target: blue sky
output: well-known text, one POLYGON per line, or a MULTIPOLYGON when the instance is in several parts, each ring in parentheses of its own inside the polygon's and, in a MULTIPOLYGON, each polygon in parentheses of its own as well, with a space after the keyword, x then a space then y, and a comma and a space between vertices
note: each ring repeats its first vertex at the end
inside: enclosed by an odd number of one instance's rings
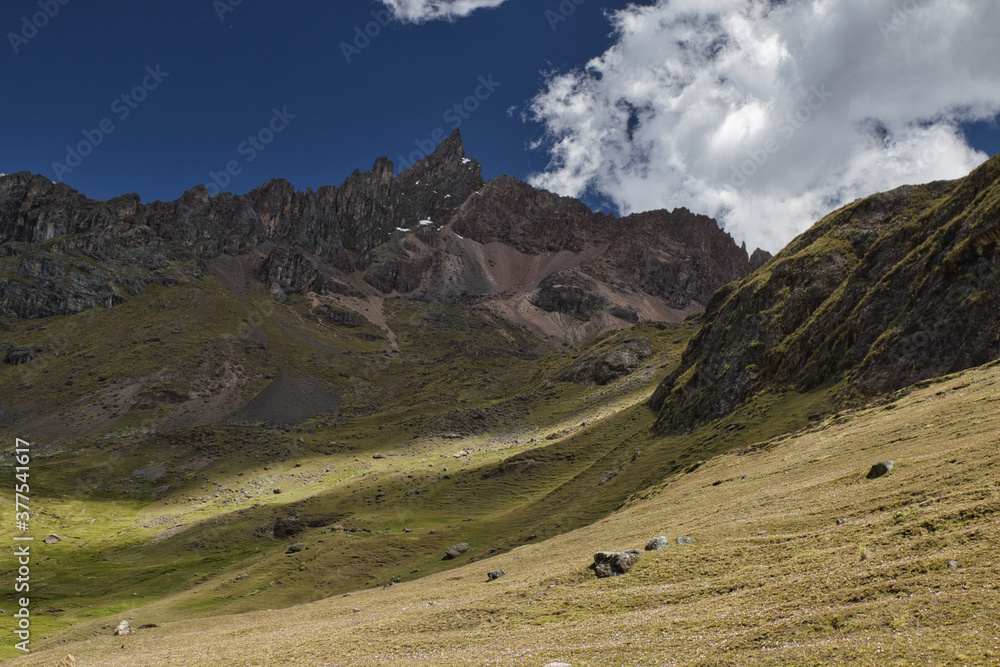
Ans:
POLYGON ((717 217, 739 240, 776 250, 825 211, 846 200, 906 182, 958 177, 999 149, 1000 57, 984 27, 995 26, 993 3, 953 0, 946 9, 966 8, 968 16, 944 26, 933 1, 894 17, 891 0, 843 0, 836 16, 816 17, 826 3, 812 0, 769 14, 758 0, 651 0, 631 4, 623 0, 366 0, 259 2, 228 0, 131 1, 8 0, 0 9, 4 40, 0 47, 0 172, 28 170, 65 182, 95 199, 136 191, 145 201, 174 199, 199 182, 241 194, 276 176, 302 189, 340 183, 355 169, 367 170, 381 154, 398 164, 423 153, 459 122, 468 153, 482 162, 487 179, 505 173, 619 213, 679 205, 717 217), (817 85, 830 94, 812 112, 802 106, 817 85), (780 119, 805 110, 811 119, 792 128, 780 119), (927 30, 943 36, 929 48, 927 30))
MULTIPOLYGON (((247 1, 220 16, 210 0, 173 0, 168 3, 108 1, 97 5, 76 0, 68 4, 15 55, 7 39, 0 49, 0 79, 6 92, 0 101, 0 171, 30 170, 57 179, 52 162, 66 163, 67 146, 79 143, 107 117, 116 128, 63 180, 91 197, 106 198, 134 190, 145 200, 173 199, 235 159, 244 167, 228 189, 242 193, 273 177, 285 178, 301 189, 339 183, 355 169, 368 169, 383 154, 397 163, 427 143, 438 129, 448 134, 458 119, 468 150, 482 162, 487 178, 507 173, 522 177, 545 166, 546 155, 525 147, 542 129, 526 125, 510 107, 521 109, 540 90, 543 70, 571 67, 599 54, 610 45, 610 27, 602 9, 623 7, 626 3, 587 1, 553 31, 538 0, 524 0, 496 10, 483 10, 457 22, 375 24, 372 12, 389 15, 382 3, 365 1, 259 3, 247 1), (241 143, 270 124, 274 109, 296 116, 250 164, 238 150, 241 143), (118 99, 142 84, 149 66, 170 74, 133 109, 118 99), (491 82, 492 92, 481 87, 480 76, 491 82), (485 99, 466 102, 478 90, 485 99), (365 28, 376 37, 357 38, 365 28)), ((23 17, 38 10, 37 1, 13 0, 0 9, 0 27, 17 30, 23 17)))

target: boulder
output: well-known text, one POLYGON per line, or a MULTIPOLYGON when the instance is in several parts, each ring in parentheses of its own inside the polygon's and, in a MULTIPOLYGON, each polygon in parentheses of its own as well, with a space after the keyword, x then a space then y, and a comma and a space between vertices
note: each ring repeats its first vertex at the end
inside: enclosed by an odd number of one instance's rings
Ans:
POLYGON ((654 551, 662 549, 669 545, 670 541, 667 537, 663 536, 658 537, 654 538, 646 545, 645 550, 648 551, 654 551))
POLYGON ((78 664, 74 656, 69 654, 58 663, 58 667, 74 667, 78 664))
POLYGON ((19 365, 33 361, 35 357, 35 353, 31 348, 16 346, 12 346, 7 350, 6 357, 6 363, 13 365, 19 365))
POLYGON ((696 541, 693 537, 681 536, 683 537, 678 537, 676 541, 678 545, 692 544, 696 541))
POLYGON ((288 548, 286 551, 286 554, 292 554, 302 552, 305 548, 304 543, 296 543, 288 548))
POLYGON ((876 479, 888 473, 894 466, 894 462, 890 460, 882 462, 874 464, 867 475, 867 479, 876 479))
POLYGON ((450 547, 446 552, 444 560, 448 560, 456 558, 469 551, 470 547, 468 543, 463 542, 450 547))
POLYGON ((626 573, 639 561, 639 550, 629 550, 619 552, 605 551, 599 552, 594 555, 594 563, 590 566, 600 578, 616 576, 626 573))
POLYGON ((50 534, 44 538, 45 544, 55 544, 61 541, 62 539, 61 537, 55 534, 50 534))
POLYGON ((502 569, 496 569, 488 572, 488 581, 492 582, 502 577, 506 574, 502 569))
POLYGON ((133 630, 131 626, 127 620, 124 620, 119 623, 114 632, 114 636, 121 636, 133 633, 133 630))

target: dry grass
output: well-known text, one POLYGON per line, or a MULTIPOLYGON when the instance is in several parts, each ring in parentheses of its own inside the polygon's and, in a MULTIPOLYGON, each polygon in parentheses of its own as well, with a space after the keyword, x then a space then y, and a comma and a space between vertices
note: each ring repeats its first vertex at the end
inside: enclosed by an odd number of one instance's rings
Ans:
MULTIPOLYGON (((89 636, 70 629, 49 640, 47 649, 11 662, 15 665, 53 665, 70 651, 81 665, 540 665, 557 658, 575 665, 987 665, 1000 663, 1000 598, 995 577, 1000 503, 1000 367, 970 371, 902 396, 750 451, 715 457, 692 473, 673 478, 656 494, 588 527, 487 560, 385 589, 373 589, 287 609, 163 624, 127 637, 89 636), (586 569, 596 549, 638 547, 659 534, 695 536, 697 543, 645 554, 627 576, 597 581, 586 569), (897 462, 893 472, 879 480, 864 479, 870 464, 887 459, 897 462), (503 568, 508 576, 486 584, 487 570, 503 568)), ((155 602, 131 623, 157 622, 155 602)))

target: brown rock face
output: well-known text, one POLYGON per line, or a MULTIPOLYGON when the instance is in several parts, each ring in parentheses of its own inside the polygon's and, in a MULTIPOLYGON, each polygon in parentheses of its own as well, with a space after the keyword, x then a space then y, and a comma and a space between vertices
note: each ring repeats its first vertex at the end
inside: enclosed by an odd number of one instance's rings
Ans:
POLYGON ((272 180, 242 197, 225 193, 212 197, 204 186, 196 186, 175 202, 142 204, 135 194, 105 202, 90 200, 66 186, 24 172, 0 178, 0 311, 25 318, 74 313, 97 306, 114 307, 152 284, 176 285, 209 273, 239 293, 248 279, 266 283, 277 297, 303 292, 358 299, 394 294, 433 302, 474 304, 541 335, 562 341, 586 338, 643 319, 676 320, 704 307, 716 289, 751 272, 750 259, 714 221, 685 210, 659 211, 618 218, 591 211, 581 202, 542 191, 505 176, 484 184, 479 163, 467 156, 457 129, 431 154, 395 178, 391 161, 380 157, 369 172, 355 172, 340 185, 300 192, 284 180, 272 180))
POLYGON ((712 298, 705 313, 705 325, 686 350, 680 368, 661 384, 649 403, 659 412, 659 430, 686 429, 727 414, 758 391, 792 389, 809 390, 829 381, 846 381, 845 394, 875 395, 1000 358, 1000 272, 997 259, 1000 223, 1000 158, 994 158, 964 179, 918 187, 909 186, 858 201, 827 216, 743 282, 728 286, 712 298))

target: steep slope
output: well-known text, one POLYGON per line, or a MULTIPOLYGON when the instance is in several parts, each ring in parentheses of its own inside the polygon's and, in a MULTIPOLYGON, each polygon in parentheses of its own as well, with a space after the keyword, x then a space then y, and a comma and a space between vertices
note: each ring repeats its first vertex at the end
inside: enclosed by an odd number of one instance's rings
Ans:
POLYGON ((687 429, 725 415, 750 397, 765 390, 793 388, 804 392, 828 382, 844 382, 843 397, 876 395, 922 380, 979 365, 1000 357, 1000 273, 997 260, 1000 237, 1000 160, 998 156, 961 180, 906 187, 858 201, 830 214, 744 281, 728 286, 713 297, 704 316, 705 325, 685 353, 681 366, 660 385, 649 403, 659 414, 659 430, 687 429))
POLYGON ((64 631, 12 665, 51 666, 69 652, 83 665, 117 666, 154 664, 213 665, 503 665, 533 667, 560 660, 578 667, 640 664, 701 665, 993 665, 1000 656, 997 640, 1000 594, 994 572, 1000 503, 995 435, 1000 429, 1000 370, 994 365, 894 396, 883 404, 844 413, 802 431, 709 460, 694 471, 673 475, 620 511, 591 526, 423 578, 279 610, 176 621, 162 604, 130 607, 64 631), (598 580, 588 568, 597 549, 641 548, 657 535, 694 537, 695 542, 642 553, 637 565, 625 576, 598 580), (159 624, 125 637, 111 637, 111 627, 127 616, 133 625, 159 624), (895 460, 891 474, 872 481, 864 476, 873 461, 895 460), (492 583, 486 573, 498 568, 507 574, 492 583))

